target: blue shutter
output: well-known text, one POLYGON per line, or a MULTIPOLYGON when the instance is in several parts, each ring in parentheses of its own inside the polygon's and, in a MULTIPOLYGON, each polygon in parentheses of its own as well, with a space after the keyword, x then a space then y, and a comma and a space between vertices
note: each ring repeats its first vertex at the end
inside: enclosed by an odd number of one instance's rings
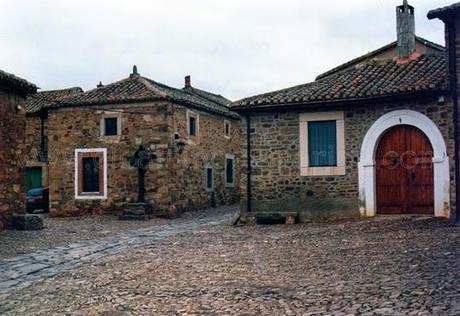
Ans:
POLYGON ((309 167, 318 167, 337 166, 337 130, 336 121, 314 121, 312 122, 308 122, 308 143, 309 167))

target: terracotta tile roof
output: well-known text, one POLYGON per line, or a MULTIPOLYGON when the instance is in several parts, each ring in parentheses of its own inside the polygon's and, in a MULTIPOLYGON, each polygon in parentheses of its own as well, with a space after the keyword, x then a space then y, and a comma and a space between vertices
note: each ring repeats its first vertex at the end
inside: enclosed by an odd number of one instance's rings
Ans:
POLYGON ((62 99, 66 97, 78 94, 84 91, 79 87, 74 87, 70 88, 57 90, 42 91, 31 95, 27 98, 26 103, 26 114, 32 114, 36 113, 45 108, 52 106, 62 99))
POLYGON ((31 93, 35 93, 37 90, 37 86, 31 83, 26 80, 16 76, 13 74, 0 70, 0 85, 8 87, 13 88, 18 91, 25 94, 31 93))
POLYGON ((228 107, 231 103, 231 101, 220 95, 219 95, 212 93, 193 87, 186 87, 181 90, 197 95, 197 96, 205 98, 211 101, 228 107))
POLYGON ((447 6, 433 10, 429 11, 427 15, 428 18, 430 19, 439 18, 447 15, 451 13, 460 11, 460 2, 457 2, 457 3, 447 6))
POLYGON ((232 104, 232 109, 237 110, 243 108, 256 108, 260 106, 279 106, 297 104, 311 104, 347 101, 357 99, 365 99, 377 97, 394 96, 413 93, 445 90, 447 86, 447 74, 445 57, 441 55, 422 55, 418 59, 405 63, 398 63, 392 59, 382 60, 370 60, 310 83, 267 93, 243 99, 232 104))
MULTIPOLYGON (((393 42, 375 50, 366 54, 351 60, 328 71, 324 73, 317 76, 316 80, 320 79, 345 69, 355 64, 359 63, 368 59, 371 59, 384 52, 392 48, 397 46, 397 41, 393 42)), ((440 54, 445 52, 445 48, 440 45, 420 37, 416 36, 416 40, 421 43, 435 50, 439 51, 440 54)))
POLYGON ((137 74, 132 74, 129 77, 113 83, 96 88, 74 96, 65 98, 54 106, 58 107, 81 106, 110 104, 131 103, 153 101, 157 101, 162 100, 176 102, 184 105, 227 116, 238 117, 224 102, 225 98, 194 88, 189 91, 189 89, 176 89, 141 76, 137 74))

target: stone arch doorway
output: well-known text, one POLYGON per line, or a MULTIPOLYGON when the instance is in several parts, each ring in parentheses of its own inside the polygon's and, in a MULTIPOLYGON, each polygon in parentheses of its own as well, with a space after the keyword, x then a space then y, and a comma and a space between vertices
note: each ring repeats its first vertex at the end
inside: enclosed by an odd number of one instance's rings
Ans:
POLYGON ((408 125, 398 125, 387 130, 382 136, 377 147, 375 158, 376 170, 376 192, 377 214, 425 214, 434 215, 434 196, 433 157, 433 149, 428 138, 421 130, 416 127, 408 125))
POLYGON ((396 126, 412 126, 423 132, 431 145, 433 150, 432 158, 433 180, 433 193, 434 215, 440 217, 449 217, 450 213, 450 190, 449 167, 449 159, 444 139, 436 124, 430 119, 424 115, 418 112, 410 110, 398 110, 386 114, 380 117, 370 128, 365 136, 361 147, 360 160, 358 165, 360 212, 362 216, 375 216, 377 213, 377 184, 376 179, 377 174, 376 157, 378 146, 380 141, 387 131, 396 126))

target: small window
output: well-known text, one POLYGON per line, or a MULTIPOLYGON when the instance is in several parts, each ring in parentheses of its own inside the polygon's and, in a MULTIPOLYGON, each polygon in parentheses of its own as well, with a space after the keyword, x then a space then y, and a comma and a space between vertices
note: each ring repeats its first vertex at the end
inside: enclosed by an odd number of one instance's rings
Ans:
POLYGON ((111 137, 119 135, 121 135, 121 118, 120 113, 107 113, 102 116, 100 123, 100 135, 103 137, 111 137))
POLYGON ((207 191, 213 191, 214 187, 214 181, 213 168, 210 166, 206 166, 205 171, 205 187, 207 191))
POLYGON ((233 155, 227 155, 225 161, 226 161, 225 168, 225 185, 228 187, 233 187, 235 182, 234 179, 235 181, 234 163, 235 159, 233 155))
POLYGON ((196 118, 194 117, 189 117, 189 135, 192 136, 196 136, 196 118))
POLYGON ((229 121, 225 120, 224 123, 224 132, 225 136, 229 138, 231 135, 231 125, 229 121))
POLYGON ((118 135, 118 119, 113 117, 109 118, 105 118, 104 120, 105 128, 105 136, 114 136, 118 135))
POLYGON ((336 120, 332 121, 316 121, 308 122, 308 154, 310 167, 330 167, 337 166, 337 131, 336 120))
POLYGON ((99 157, 91 157, 82 159, 83 169, 83 193, 97 193, 101 190, 99 185, 100 181, 99 166, 100 162, 99 161, 99 157))
POLYGON ((199 118, 198 114, 191 111, 187 111, 187 129, 188 135, 194 138, 198 138, 199 128, 199 118))

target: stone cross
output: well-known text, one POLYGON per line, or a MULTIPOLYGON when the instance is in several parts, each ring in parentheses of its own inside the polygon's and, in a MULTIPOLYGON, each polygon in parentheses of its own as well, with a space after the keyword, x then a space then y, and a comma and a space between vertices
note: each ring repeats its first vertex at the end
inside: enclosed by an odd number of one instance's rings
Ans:
POLYGON ((138 169, 138 203, 145 203, 145 178, 146 170, 150 161, 155 157, 144 148, 141 144, 138 149, 130 159, 130 165, 138 169))

